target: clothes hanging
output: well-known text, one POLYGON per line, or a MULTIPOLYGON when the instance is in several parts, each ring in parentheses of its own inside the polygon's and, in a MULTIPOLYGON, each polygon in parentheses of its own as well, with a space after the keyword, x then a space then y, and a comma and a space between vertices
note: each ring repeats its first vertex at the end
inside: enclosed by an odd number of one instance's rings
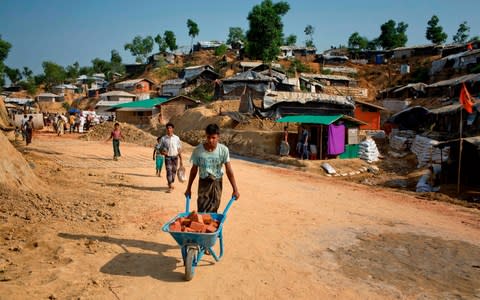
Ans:
POLYGON ((345 152, 345 125, 338 125, 330 124, 328 127, 328 133, 327 154, 330 155, 338 155, 345 152))

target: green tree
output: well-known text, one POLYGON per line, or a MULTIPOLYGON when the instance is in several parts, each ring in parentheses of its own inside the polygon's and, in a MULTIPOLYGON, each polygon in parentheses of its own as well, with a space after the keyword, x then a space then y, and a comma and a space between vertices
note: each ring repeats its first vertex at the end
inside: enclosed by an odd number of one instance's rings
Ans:
POLYGON ((404 47, 408 40, 406 33, 407 27, 408 29, 408 24, 400 21, 397 25, 394 20, 390 20, 385 23, 381 25, 381 34, 377 39, 379 44, 382 48, 387 50, 399 47, 404 47))
POLYGON ((113 49, 111 52, 110 65, 111 73, 116 73, 123 74, 125 71, 125 67, 122 62, 122 58, 117 50, 113 49))
POLYGON ((18 82, 22 79, 22 75, 20 70, 16 68, 11 68, 7 66, 5 66, 5 73, 9 79, 11 83, 11 86, 16 86, 18 82))
POLYGON ((349 37, 348 42, 348 48, 354 50, 363 50, 367 48, 369 42, 367 38, 362 36, 357 32, 355 32, 349 37))
POLYGON ((174 51, 179 48, 178 47, 176 41, 176 37, 173 31, 168 30, 164 32, 164 40, 170 51, 174 51))
POLYGON ((45 84, 45 88, 48 90, 55 85, 62 84, 64 81, 66 77, 66 73, 63 67, 53 62, 49 61, 44 61, 42 64, 44 74, 43 83, 45 84))
POLYGON ((165 53, 168 47, 168 46, 165 41, 163 37, 159 34, 157 34, 154 39, 155 43, 157 43, 157 44, 159 48, 159 52, 161 53, 165 53))
POLYGON ((445 42, 449 36, 443 31, 443 27, 439 25, 439 18, 435 15, 433 15, 427 24, 428 24, 426 31, 426 39, 430 41, 435 44, 441 44, 445 42))
POLYGON ((304 30, 305 35, 306 33, 307 39, 305 42, 306 47, 314 47, 313 37, 315 29, 312 25, 307 25, 304 30))
POLYGON ((78 62, 76 62, 71 65, 69 65, 65 68, 66 74, 66 78, 72 82, 76 80, 80 74, 79 73, 80 67, 78 62))
POLYGON ((453 41, 456 43, 465 43, 468 39, 470 31, 470 27, 468 25, 466 21, 464 21, 464 22, 460 24, 456 34, 453 37, 453 41))
POLYGON ((79 71, 79 75, 85 75, 90 76, 94 74, 94 71, 92 67, 88 66, 84 66, 80 67, 79 71))
POLYGON ((280 47, 283 41, 283 24, 281 18, 284 15, 289 11, 290 7, 288 3, 283 1, 274 4, 271 0, 264 0, 259 4, 254 6, 250 12, 247 18, 249 22, 249 29, 247 33, 247 37, 246 54, 252 59, 261 59, 265 62, 269 63, 276 58, 280 51, 280 47))
POLYGON ((131 43, 128 43, 124 45, 124 49, 130 51, 133 57, 134 56, 137 63, 145 63, 148 56, 152 51, 153 49, 154 39, 150 36, 146 36, 144 39, 142 36, 138 35, 139 36, 135 36, 131 43))
POLYGON ((285 38, 284 45, 291 46, 296 45, 297 40, 297 36, 293 34, 290 35, 285 38))
POLYGON ((5 68, 4 61, 7 57, 11 47, 10 43, 2 39, 0 34, 0 91, 1 91, 5 83, 4 79, 5 73, 5 68))
POLYGON ((199 32, 199 28, 197 23, 190 19, 187 20, 188 34, 191 38, 191 52, 193 52, 193 41, 196 36, 198 36, 199 32))
POLYGON ((33 76, 33 71, 29 68, 25 66, 24 66, 22 70, 22 74, 24 78, 32 78, 33 76))
POLYGON ((95 58, 91 61, 93 70, 96 73, 102 73, 106 75, 110 73, 111 69, 111 67, 110 62, 99 58, 95 58))
POLYGON ((27 91, 27 92, 30 96, 34 96, 36 94, 37 90, 37 86, 35 82, 33 75, 25 80, 19 82, 18 84, 23 90, 27 91))
POLYGON ((228 49, 227 45, 223 44, 220 45, 220 46, 215 49, 215 56, 222 56, 226 54, 224 53, 226 53, 228 49))
POLYGON ((230 45, 234 43, 243 42, 245 41, 245 35, 242 28, 238 27, 230 27, 229 30, 228 38, 227 39, 226 44, 230 45))

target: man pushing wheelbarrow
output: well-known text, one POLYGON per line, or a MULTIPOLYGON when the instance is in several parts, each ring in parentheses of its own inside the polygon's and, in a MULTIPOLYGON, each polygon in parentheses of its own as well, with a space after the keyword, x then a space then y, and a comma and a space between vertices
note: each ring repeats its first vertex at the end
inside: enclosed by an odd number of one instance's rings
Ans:
POLYGON ((206 127, 206 141, 195 148, 191 156, 192 166, 186 191, 186 207, 185 212, 178 215, 163 226, 162 230, 170 233, 180 246, 185 267, 185 279, 190 281, 193 277, 195 268, 204 254, 211 254, 217 262, 223 255, 223 226, 227 212, 234 201, 240 197, 231 165, 228 147, 219 142, 220 131, 218 125, 211 124, 206 127), (222 190, 223 164, 233 190, 231 199, 222 214, 217 213, 220 203, 222 190), (199 172, 198 196, 197 200, 198 214, 189 213, 191 191, 191 187, 196 177, 199 172), (218 257, 213 248, 218 237, 220 244, 220 252, 218 257), (205 224, 200 223, 205 219, 205 224))
POLYGON ((232 195, 237 201, 240 197, 231 165, 229 153, 229 149, 224 145, 219 142, 220 128, 215 124, 211 124, 206 127, 206 141, 195 148, 192 154, 191 160, 193 164, 191 169, 185 196, 190 198, 191 192, 191 187, 199 171, 200 175, 198 189, 198 196, 197 203, 199 212, 217 212, 220 205, 222 190, 222 179, 223 175, 222 166, 225 165, 226 174, 231 184, 233 191, 232 195))

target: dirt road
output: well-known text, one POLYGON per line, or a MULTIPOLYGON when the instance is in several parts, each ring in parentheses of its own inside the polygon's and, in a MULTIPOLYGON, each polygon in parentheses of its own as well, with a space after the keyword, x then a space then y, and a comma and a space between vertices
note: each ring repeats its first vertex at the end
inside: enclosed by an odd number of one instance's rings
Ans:
MULTIPOLYGON (((123 158, 119 161, 111 160, 111 144, 44 135, 37 136, 32 146, 25 150, 25 155, 37 174, 46 184, 50 196, 26 195, 38 199, 14 214, 3 208, 0 212, 0 299, 179 299, 246 298, 279 299, 399 299, 480 298, 480 215, 479 211, 442 203, 430 202, 384 189, 367 187, 292 170, 262 165, 234 159, 233 165, 241 195, 230 211, 224 230, 225 255, 221 262, 214 264, 212 257, 206 257, 191 282, 183 281, 183 266, 179 249, 171 237, 160 230, 161 225, 184 208, 184 184, 178 184, 173 194, 166 193, 165 172, 162 178, 155 177, 151 149, 130 144, 122 144, 123 158)), ((222 208, 232 190, 225 177, 222 208)))

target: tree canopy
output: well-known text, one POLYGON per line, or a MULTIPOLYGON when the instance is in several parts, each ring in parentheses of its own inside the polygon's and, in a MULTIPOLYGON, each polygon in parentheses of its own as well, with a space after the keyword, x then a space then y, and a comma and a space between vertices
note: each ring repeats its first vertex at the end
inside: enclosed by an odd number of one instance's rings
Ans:
POLYGON ((283 41, 283 24, 281 18, 283 16, 289 11, 290 7, 288 3, 283 1, 274 3, 270 0, 264 0, 259 4, 254 6, 250 12, 247 18, 249 22, 249 29, 247 33, 247 37, 246 54, 252 59, 261 59, 265 62, 270 62, 276 58, 280 51, 280 47, 283 41))
POLYGON ((313 36, 315 29, 312 25, 307 25, 304 30, 305 35, 306 33, 307 39, 305 42, 306 47, 314 47, 313 36))
POLYGON ((435 44, 441 44, 445 42, 449 36, 443 31, 443 27, 439 25, 439 18, 435 15, 433 15, 427 24, 428 24, 426 31, 426 39, 430 41, 435 44))
POLYGON ((164 39, 166 44, 170 50, 170 51, 174 51, 179 48, 178 47, 176 43, 176 38, 174 32, 168 30, 164 32, 164 39))
POLYGON ((293 34, 289 34, 291 35, 288 35, 285 39, 284 43, 285 45, 290 46, 296 45, 297 40, 297 36, 293 34))
POLYGON ((234 43, 243 42, 246 40, 245 35, 242 28, 238 27, 230 27, 229 30, 228 38, 227 39, 226 44, 230 45, 234 43))
POLYGON ((135 56, 136 62, 139 63, 145 63, 148 56, 152 51, 153 49, 154 39, 150 36, 146 36, 144 39, 142 36, 138 35, 136 36, 135 36, 131 43, 128 43, 124 45, 124 49, 130 51, 133 56, 135 56))
POLYGON ((390 20, 385 23, 381 25, 381 33, 377 40, 378 40, 378 43, 382 48, 387 50, 399 47, 404 47, 408 40, 406 33, 407 27, 408 29, 408 24, 401 22, 397 24, 394 20, 390 20))
POLYGON ((453 37, 453 41, 456 43, 463 43, 467 42, 469 35, 470 31, 470 27, 468 25, 466 21, 464 21, 464 22, 460 24, 456 34, 453 37))
POLYGON ((198 36, 199 32, 200 31, 197 23, 190 19, 188 19, 187 22, 188 34, 191 38, 191 50, 193 53, 193 41, 196 36, 198 36))
POLYGON ((368 45, 369 42, 367 38, 362 36, 357 32, 355 32, 349 37, 348 42, 348 46, 350 49, 357 50, 362 50, 367 49, 368 45))
POLYGON ((7 66, 5 66, 5 73, 9 79, 10 81, 12 86, 14 86, 22 79, 22 75, 20 70, 16 68, 11 68, 7 66))
POLYGON ((65 69, 61 66, 53 62, 49 61, 44 61, 42 64, 43 69, 44 73, 43 83, 44 83, 47 90, 54 86, 55 85, 62 84, 66 78, 66 74, 65 69))
POLYGON ((2 90, 3 85, 4 87, 5 80, 4 82, 5 70, 4 61, 7 57, 11 47, 11 44, 8 42, 2 39, 0 34, 0 90, 2 90))

